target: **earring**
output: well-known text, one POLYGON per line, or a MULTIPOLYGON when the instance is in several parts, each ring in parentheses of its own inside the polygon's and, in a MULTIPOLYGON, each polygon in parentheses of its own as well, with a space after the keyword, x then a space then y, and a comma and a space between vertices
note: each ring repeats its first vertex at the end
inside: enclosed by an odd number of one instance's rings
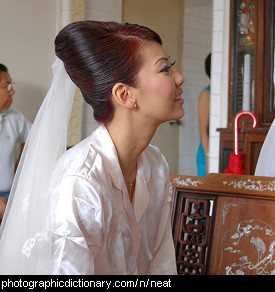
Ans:
POLYGON ((137 107, 136 102, 134 105, 133 103, 133 108, 136 108, 137 107))

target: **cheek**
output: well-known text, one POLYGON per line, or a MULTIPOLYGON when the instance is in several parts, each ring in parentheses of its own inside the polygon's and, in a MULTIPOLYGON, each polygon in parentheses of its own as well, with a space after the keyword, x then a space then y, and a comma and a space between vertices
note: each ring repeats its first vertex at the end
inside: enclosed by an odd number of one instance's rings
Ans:
POLYGON ((7 102, 9 98, 9 95, 2 95, 4 96, 0 96, 0 106, 4 106, 7 102))
POLYGON ((175 86, 173 81, 168 79, 161 79, 148 78, 146 81, 145 89, 146 88, 147 88, 147 92, 152 95, 156 95, 160 97, 162 96, 165 98, 169 99, 174 98, 175 92, 175 86))
POLYGON ((0 106, 3 106, 5 104, 6 100, 4 96, 0 96, 0 106))
POLYGON ((164 82, 160 84, 158 89, 160 93, 161 94, 168 99, 174 99, 175 93, 175 87, 173 82, 164 82))

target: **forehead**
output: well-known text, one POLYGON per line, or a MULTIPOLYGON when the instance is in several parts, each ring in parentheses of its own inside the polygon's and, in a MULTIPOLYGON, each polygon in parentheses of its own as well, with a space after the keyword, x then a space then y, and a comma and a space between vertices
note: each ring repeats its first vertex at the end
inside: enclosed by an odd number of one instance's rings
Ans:
POLYGON ((11 83, 11 78, 8 72, 1 71, 0 74, 0 80, 1 84, 11 83))
POLYGON ((147 65, 152 64, 150 65, 155 65, 158 60, 162 58, 169 58, 168 55, 161 45, 155 41, 147 41, 145 45, 143 46, 142 53, 143 59, 147 65))

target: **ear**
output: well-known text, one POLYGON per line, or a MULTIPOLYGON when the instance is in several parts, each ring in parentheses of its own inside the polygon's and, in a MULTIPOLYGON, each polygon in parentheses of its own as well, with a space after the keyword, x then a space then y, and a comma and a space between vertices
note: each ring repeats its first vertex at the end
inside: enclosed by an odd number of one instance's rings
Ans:
POLYGON ((133 106, 135 103, 134 99, 131 96, 131 87, 122 83, 116 83, 113 87, 112 92, 113 100, 117 103, 121 105, 130 109, 131 108, 133 108, 133 106))

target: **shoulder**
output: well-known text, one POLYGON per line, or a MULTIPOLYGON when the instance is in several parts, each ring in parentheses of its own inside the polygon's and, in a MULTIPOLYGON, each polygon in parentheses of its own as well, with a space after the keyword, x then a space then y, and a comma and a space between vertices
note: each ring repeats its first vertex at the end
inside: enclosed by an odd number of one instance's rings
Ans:
POLYGON ((150 158, 164 160, 165 162, 165 159, 163 155, 158 147, 151 144, 149 144, 145 150, 145 153, 150 156, 148 157, 150 158))
POLYGON ((205 89, 203 90, 202 91, 199 98, 201 100, 202 99, 209 100, 210 96, 210 94, 209 90, 205 89))
POLYGON ((26 119, 25 118, 22 112, 17 109, 13 107, 10 107, 6 112, 7 115, 13 117, 22 119, 26 119))
POLYGON ((146 148, 144 152, 152 168, 163 168, 169 171, 168 163, 167 162, 164 156, 161 152, 159 148, 153 145, 149 144, 147 148, 146 148))
POLYGON ((76 145, 65 152, 58 160, 56 164, 53 176, 57 180, 67 175, 81 174, 81 172, 83 169, 85 165, 85 161, 86 161, 88 157, 92 160, 93 153, 91 153, 90 142, 90 138, 92 137, 88 137, 76 145))
POLYGON ((22 124, 27 123, 28 125, 32 125, 31 124, 27 118, 26 118, 22 112, 17 109, 13 107, 11 107, 6 111, 6 115, 10 121, 20 123, 22 126, 22 124))
POLYGON ((151 195, 151 199, 155 206, 157 210, 162 210, 162 206, 164 205, 167 200, 167 196, 169 195, 168 190, 170 179, 169 175, 170 175, 169 167, 167 162, 165 158, 158 147, 151 145, 146 148, 145 154, 150 166, 145 168, 151 170, 146 173, 150 173, 149 177, 151 178, 147 180, 148 189, 151 195))
POLYGON ((56 204, 58 201, 61 209, 67 204, 69 210, 73 200, 78 206, 82 205, 81 209, 85 209, 96 206, 101 206, 101 203, 105 190, 100 183, 99 176, 100 178, 104 176, 103 166, 103 164, 98 154, 92 146, 93 141, 91 135, 76 145, 65 152, 58 160, 52 173, 50 186, 51 190, 51 195, 56 204), (100 169, 100 173, 98 174, 98 169, 100 169))
POLYGON ((202 108, 209 107, 210 99, 210 92, 208 90, 204 89, 201 93, 199 97, 198 104, 199 107, 204 107, 202 108))
POLYGON ((99 130, 95 130, 91 135, 76 145, 65 152, 58 160, 52 175, 51 182, 51 186, 53 187, 58 184, 61 180, 65 179, 66 181, 71 180, 71 181, 80 180, 86 185, 89 186, 93 185, 94 187, 103 191, 100 185, 101 180, 106 179, 106 169, 104 163, 103 158, 94 146, 95 143, 97 142, 95 137, 99 130))

